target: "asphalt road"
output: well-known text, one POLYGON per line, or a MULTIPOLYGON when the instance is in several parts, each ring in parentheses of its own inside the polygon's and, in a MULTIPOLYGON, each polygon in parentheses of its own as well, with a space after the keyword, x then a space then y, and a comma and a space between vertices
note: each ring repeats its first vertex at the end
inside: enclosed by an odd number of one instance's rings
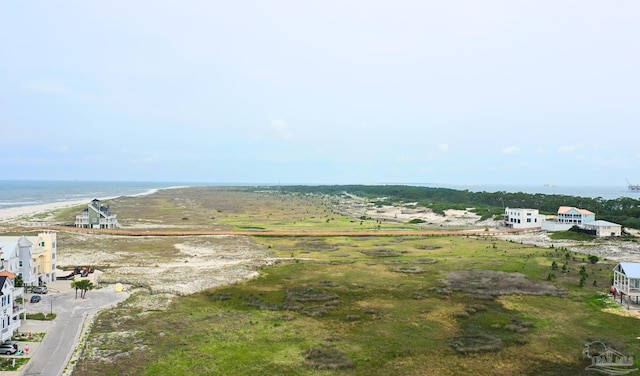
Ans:
POLYGON ((113 287, 108 287, 103 289, 88 291, 86 299, 75 298, 75 291, 59 292, 51 292, 42 296, 41 302, 32 304, 27 303, 30 310, 49 313, 51 310, 58 315, 52 322, 44 338, 25 367, 21 370, 20 375, 27 376, 58 376, 62 375, 65 367, 71 357, 73 351, 79 340, 84 320, 102 308, 114 305, 128 297, 127 293, 114 291, 113 287))

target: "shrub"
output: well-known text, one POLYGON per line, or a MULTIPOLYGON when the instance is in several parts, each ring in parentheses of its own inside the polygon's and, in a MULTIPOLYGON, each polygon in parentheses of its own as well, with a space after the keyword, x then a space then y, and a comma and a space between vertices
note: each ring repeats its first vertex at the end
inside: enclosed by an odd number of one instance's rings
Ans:
POLYGON ((304 363, 309 367, 321 370, 327 369, 328 370, 334 370, 346 368, 350 368, 354 366, 353 360, 340 351, 332 348, 310 348, 307 352, 304 363))

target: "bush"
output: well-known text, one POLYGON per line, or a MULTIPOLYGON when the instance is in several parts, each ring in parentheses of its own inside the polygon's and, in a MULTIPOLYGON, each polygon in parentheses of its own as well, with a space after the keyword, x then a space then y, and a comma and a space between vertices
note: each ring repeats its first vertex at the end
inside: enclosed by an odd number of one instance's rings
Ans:
POLYGON ((55 313, 51 314, 47 314, 40 312, 38 313, 27 313, 26 318, 27 316, 27 319, 37 320, 46 321, 50 321, 55 319, 57 315, 55 313))
POLYGON ((343 353, 335 349, 329 348, 310 348, 306 354, 304 364, 310 367, 321 370, 324 369, 333 370, 345 368, 350 368, 354 366, 353 360, 348 357, 343 353))

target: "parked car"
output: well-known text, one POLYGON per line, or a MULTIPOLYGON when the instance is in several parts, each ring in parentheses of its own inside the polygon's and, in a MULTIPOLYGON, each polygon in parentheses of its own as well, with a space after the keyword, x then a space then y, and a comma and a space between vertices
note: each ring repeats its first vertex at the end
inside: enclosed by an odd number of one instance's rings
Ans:
POLYGON ((35 287, 32 289, 32 293, 37 294, 47 294, 48 292, 48 288, 44 286, 37 286, 39 287, 35 287))
POLYGON ((41 301, 41 297, 38 295, 32 295, 30 299, 30 303, 36 303, 41 301))
POLYGON ((11 355, 16 353, 18 349, 17 344, 11 343, 2 343, 4 344, 0 344, 0 354, 2 354, 11 355))

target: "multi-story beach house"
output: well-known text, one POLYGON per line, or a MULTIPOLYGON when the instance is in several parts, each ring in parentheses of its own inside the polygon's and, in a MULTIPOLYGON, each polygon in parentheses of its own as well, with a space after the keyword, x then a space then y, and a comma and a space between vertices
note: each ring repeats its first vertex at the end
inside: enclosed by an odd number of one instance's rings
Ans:
POLYGON ((0 270, 6 270, 20 277, 25 285, 32 286, 37 284, 38 278, 33 267, 32 251, 33 245, 25 236, 15 237, 3 237, 0 237, 0 270))
POLYGON ((6 270, 13 273, 21 278, 25 286, 36 286, 48 283, 54 281, 56 277, 57 237, 57 233, 52 231, 46 231, 34 236, 0 236, 0 270, 6 270))
POLYGON ((537 209, 517 208, 509 208, 505 208, 504 223, 506 227, 511 228, 531 228, 540 227, 542 220, 537 209))
POLYGON ((582 224, 595 221, 595 213, 585 209, 581 209, 573 207, 565 206, 560 206, 557 212, 557 224, 578 225, 582 225, 582 224))
POLYGON ((121 227, 120 226, 117 220, 117 215, 112 214, 108 206, 102 204, 99 199, 94 199, 88 205, 88 207, 83 210, 82 214, 76 216, 75 227, 82 228, 108 229, 121 227))
POLYGON ((24 307, 24 299, 20 304, 18 299, 24 295, 24 289, 21 287, 15 287, 15 281, 16 275, 6 270, 1 270, 0 275, 0 342, 4 342, 9 340, 13 337, 14 333, 18 331, 22 322, 20 318, 20 314, 24 314, 26 311, 24 307))
POLYGON ((564 231, 568 230, 574 226, 576 226, 598 237, 622 236, 622 225, 602 220, 595 220, 595 214, 589 210, 566 206, 560 206, 557 213, 557 218, 555 222, 547 221, 543 222, 542 229, 549 231, 564 231))
POLYGON ((32 255, 32 265, 34 273, 37 277, 38 280, 37 285, 45 284, 56 280, 56 269, 57 247, 57 233, 52 231, 45 231, 33 237, 26 237, 33 244, 32 255))

